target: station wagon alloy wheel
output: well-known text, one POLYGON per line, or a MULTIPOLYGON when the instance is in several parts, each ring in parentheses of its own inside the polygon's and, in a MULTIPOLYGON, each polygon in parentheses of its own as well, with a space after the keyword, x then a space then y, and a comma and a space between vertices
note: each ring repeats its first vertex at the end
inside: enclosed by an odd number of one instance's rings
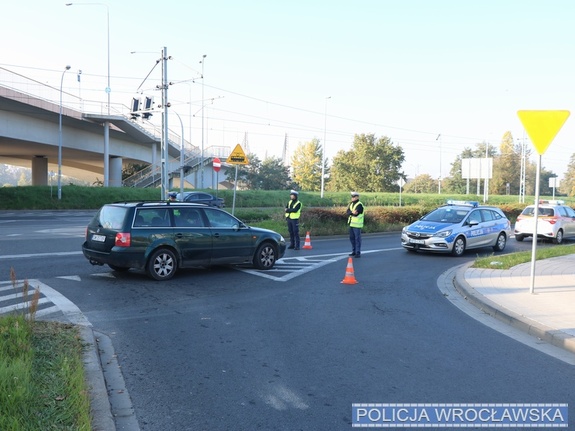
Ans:
POLYGON ((167 249, 160 249, 151 256, 148 265, 148 274, 156 280, 167 280, 172 278, 176 271, 177 267, 177 262, 176 257, 173 252, 167 249))
POLYGON ((255 254, 253 262, 255 267, 258 269, 270 269, 274 266, 276 259, 276 252, 274 248, 271 244, 266 243, 259 246, 255 254))

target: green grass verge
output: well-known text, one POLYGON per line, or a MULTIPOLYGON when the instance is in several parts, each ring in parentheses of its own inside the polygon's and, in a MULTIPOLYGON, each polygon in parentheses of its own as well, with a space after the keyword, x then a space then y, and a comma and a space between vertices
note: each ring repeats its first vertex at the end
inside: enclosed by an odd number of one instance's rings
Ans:
POLYGON ((77 326, 53 322, 37 322, 27 319, 22 315, 11 315, 0 318, 0 430, 23 431, 39 431, 50 430, 79 431, 91 429, 90 406, 83 366, 83 347, 77 326))
MULTIPOLYGON (((159 188, 92 187, 65 185, 62 189, 62 198, 57 200, 57 187, 46 186, 0 187, 0 200, 3 209, 17 210, 28 209, 97 209, 106 203, 123 200, 154 200, 163 199, 159 188)), ((289 190, 237 190, 235 204, 235 208, 284 208, 289 199, 289 190)), ((408 194, 402 193, 401 198, 401 206, 418 206, 431 209, 443 204, 449 199, 482 201, 483 197, 474 195, 428 194, 408 194)), ((304 206, 304 210, 311 207, 335 207, 346 206, 350 200, 349 192, 325 192, 323 199, 318 192, 301 191, 299 197, 304 206)), ((361 194, 360 199, 368 207, 385 206, 398 207, 400 198, 399 193, 366 192, 361 194)), ((533 196, 526 196, 526 204, 518 204, 518 196, 504 195, 491 195, 488 200, 490 205, 508 205, 522 209, 533 201, 533 196)), ((225 200, 226 209, 230 212, 233 204, 233 190, 213 190, 207 189, 206 192, 217 195, 225 200)), ((561 197, 568 205, 575 206, 575 197, 561 197)), ((552 199, 542 195, 541 199, 552 199)))
MULTIPOLYGON (((487 257, 477 259, 471 267, 475 268, 508 269, 514 266, 531 261, 532 257, 532 250, 500 255, 494 255, 487 257)), ((567 255, 575 253, 575 245, 558 245, 554 247, 549 247, 541 249, 537 249, 536 254, 536 260, 539 260, 567 255)))

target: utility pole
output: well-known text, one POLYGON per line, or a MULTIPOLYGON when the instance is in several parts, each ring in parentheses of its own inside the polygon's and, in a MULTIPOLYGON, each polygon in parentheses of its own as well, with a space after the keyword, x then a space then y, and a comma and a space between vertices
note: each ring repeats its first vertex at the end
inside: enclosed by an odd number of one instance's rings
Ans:
POLYGON ((167 66, 167 62, 168 58, 167 53, 167 49, 165 46, 162 50, 162 106, 163 110, 162 117, 162 131, 161 148, 162 152, 161 159, 161 188, 162 200, 167 199, 167 195, 169 187, 168 172, 168 141, 169 137, 168 132, 168 109, 169 105, 168 98, 168 89, 167 66))

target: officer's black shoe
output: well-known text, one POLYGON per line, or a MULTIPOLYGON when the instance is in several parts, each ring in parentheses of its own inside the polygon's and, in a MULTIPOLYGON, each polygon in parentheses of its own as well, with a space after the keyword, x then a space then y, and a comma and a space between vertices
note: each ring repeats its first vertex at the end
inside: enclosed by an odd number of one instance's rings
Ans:
POLYGON ((350 256, 355 256, 356 254, 357 253, 353 252, 348 255, 350 256))
POLYGON ((355 255, 355 258, 361 258, 361 254, 359 253, 355 255))

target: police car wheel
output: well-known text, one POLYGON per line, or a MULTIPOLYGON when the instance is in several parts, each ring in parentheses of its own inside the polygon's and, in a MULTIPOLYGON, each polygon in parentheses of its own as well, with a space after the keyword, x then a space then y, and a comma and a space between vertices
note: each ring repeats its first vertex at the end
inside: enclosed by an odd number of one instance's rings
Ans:
POLYGON ((465 250, 466 243, 464 238, 460 236, 456 238, 453 245, 452 254, 455 256, 462 256, 465 250))
POLYGON ((503 251, 505 249, 506 243, 506 237, 504 233, 500 233, 494 246, 493 245, 493 250, 497 252, 503 251))

